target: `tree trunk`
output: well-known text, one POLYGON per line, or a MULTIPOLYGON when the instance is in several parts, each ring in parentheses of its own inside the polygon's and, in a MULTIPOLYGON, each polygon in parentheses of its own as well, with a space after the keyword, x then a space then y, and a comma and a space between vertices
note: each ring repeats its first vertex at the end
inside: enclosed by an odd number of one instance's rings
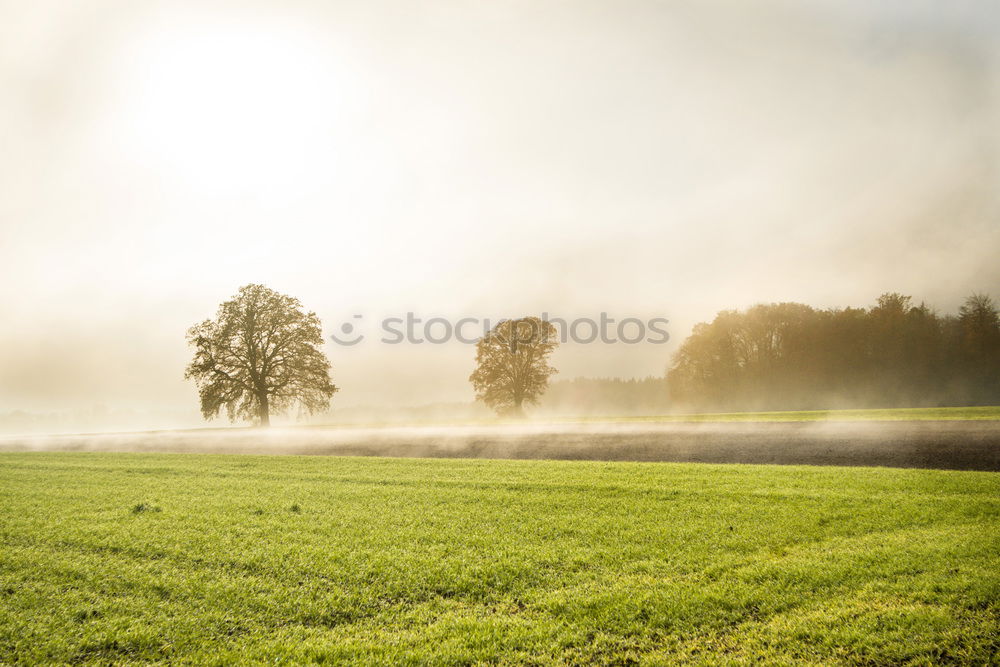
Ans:
POLYGON ((514 398, 514 405, 510 411, 509 416, 517 418, 523 417, 524 415, 522 404, 523 402, 523 398, 519 396, 514 398))
POLYGON ((269 416, 269 409, 268 396, 265 391, 259 397, 259 409, 260 427, 270 427, 269 416))

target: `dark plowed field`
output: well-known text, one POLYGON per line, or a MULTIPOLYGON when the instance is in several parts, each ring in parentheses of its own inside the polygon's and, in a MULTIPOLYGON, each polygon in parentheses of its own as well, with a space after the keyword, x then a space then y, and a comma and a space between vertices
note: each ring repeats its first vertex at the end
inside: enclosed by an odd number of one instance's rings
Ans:
POLYGON ((547 424, 512 426, 484 426, 349 428, 232 429, 34 437, 8 437, 0 439, 0 451, 136 451, 163 452, 342 455, 414 457, 540 459, 878 466, 1000 471, 1000 421, 871 421, 867 422, 834 422, 547 424))

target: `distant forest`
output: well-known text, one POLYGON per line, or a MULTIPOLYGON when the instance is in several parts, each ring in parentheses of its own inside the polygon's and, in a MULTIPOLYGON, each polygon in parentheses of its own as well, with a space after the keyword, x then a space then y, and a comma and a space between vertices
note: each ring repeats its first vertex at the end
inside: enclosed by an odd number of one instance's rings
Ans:
POLYGON ((543 414, 607 416, 605 415, 642 415, 661 414, 671 409, 665 378, 661 376, 638 379, 596 378, 581 377, 570 380, 560 380, 553 382, 539 404, 537 412, 543 414))
POLYGON ((873 307, 819 310, 799 303, 761 304, 742 311, 721 311, 711 323, 699 323, 674 356, 666 377, 672 408, 719 410, 780 410, 849 407, 902 407, 1000 404, 1000 319, 995 301, 983 294, 968 296, 957 315, 940 315, 924 304, 914 305, 910 297, 889 292, 881 296, 873 307))

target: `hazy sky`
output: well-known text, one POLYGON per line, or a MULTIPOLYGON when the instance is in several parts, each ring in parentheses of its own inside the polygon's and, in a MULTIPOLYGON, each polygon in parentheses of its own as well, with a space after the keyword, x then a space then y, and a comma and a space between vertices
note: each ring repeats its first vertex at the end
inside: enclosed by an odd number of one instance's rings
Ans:
MULTIPOLYGON (((386 314, 507 317, 545 310, 562 316, 668 317, 674 344, 719 309, 790 299, 821 306, 868 305, 882 290, 902 291, 950 312, 973 289, 1000 295, 1000 8, 997 2, 884 1, 512 2, 181 2, 0 0, 0 369, 0 410, 61 410, 100 405, 197 412, 195 389, 181 379, 189 354, 183 332, 247 282, 261 282, 302 299, 332 331, 358 313, 370 324, 386 314)), ((351 349, 328 345, 341 404, 470 400, 471 347, 386 346, 368 341, 351 349)), ((563 376, 661 374, 675 345, 590 346, 561 349, 554 359, 563 376)))

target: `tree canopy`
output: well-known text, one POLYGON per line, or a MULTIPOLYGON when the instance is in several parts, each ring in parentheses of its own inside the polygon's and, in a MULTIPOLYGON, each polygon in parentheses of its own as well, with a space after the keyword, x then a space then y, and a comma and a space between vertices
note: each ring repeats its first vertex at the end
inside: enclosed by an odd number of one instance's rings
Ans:
POLYGON ((558 344, 557 329, 550 323, 535 316, 501 321, 477 342, 476 368, 469 378, 476 392, 476 397, 499 414, 521 415, 524 404, 536 404, 548 386, 549 377, 558 371, 548 363, 548 357, 558 344))
POLYGON ((330 377, 330 364, 322 350, 323 339, 320 320, 314 312, 305 312, 299 300, 257 284, 250 284, 241 288, 236 296, 220 305, 215 319, 202 321, 187 332, 188 341, 195 349, 195 356, 185 372, 185 379, 194 379, 198 387, 202 414, 207 419, 216 418, 224 407, 230 420, 246 419, 267 427, 272 412, 281 413, 296 405, 307 414, 327 409, 333 395, 337 390, 330 377))
POLYGON ((820 310, 798 303, 760 304, 743 311, 721 311, 711 323, 699 323, 674 356, 667 377, 672 401, 694 407, 723 410, 985 404, 1000 403, 1000 321, 995 303, 987 295, 970 295, 956 317, 939 315, 924 304, 914 305, 909 296, 889 292, 879 297, 874 307, 820 310))

